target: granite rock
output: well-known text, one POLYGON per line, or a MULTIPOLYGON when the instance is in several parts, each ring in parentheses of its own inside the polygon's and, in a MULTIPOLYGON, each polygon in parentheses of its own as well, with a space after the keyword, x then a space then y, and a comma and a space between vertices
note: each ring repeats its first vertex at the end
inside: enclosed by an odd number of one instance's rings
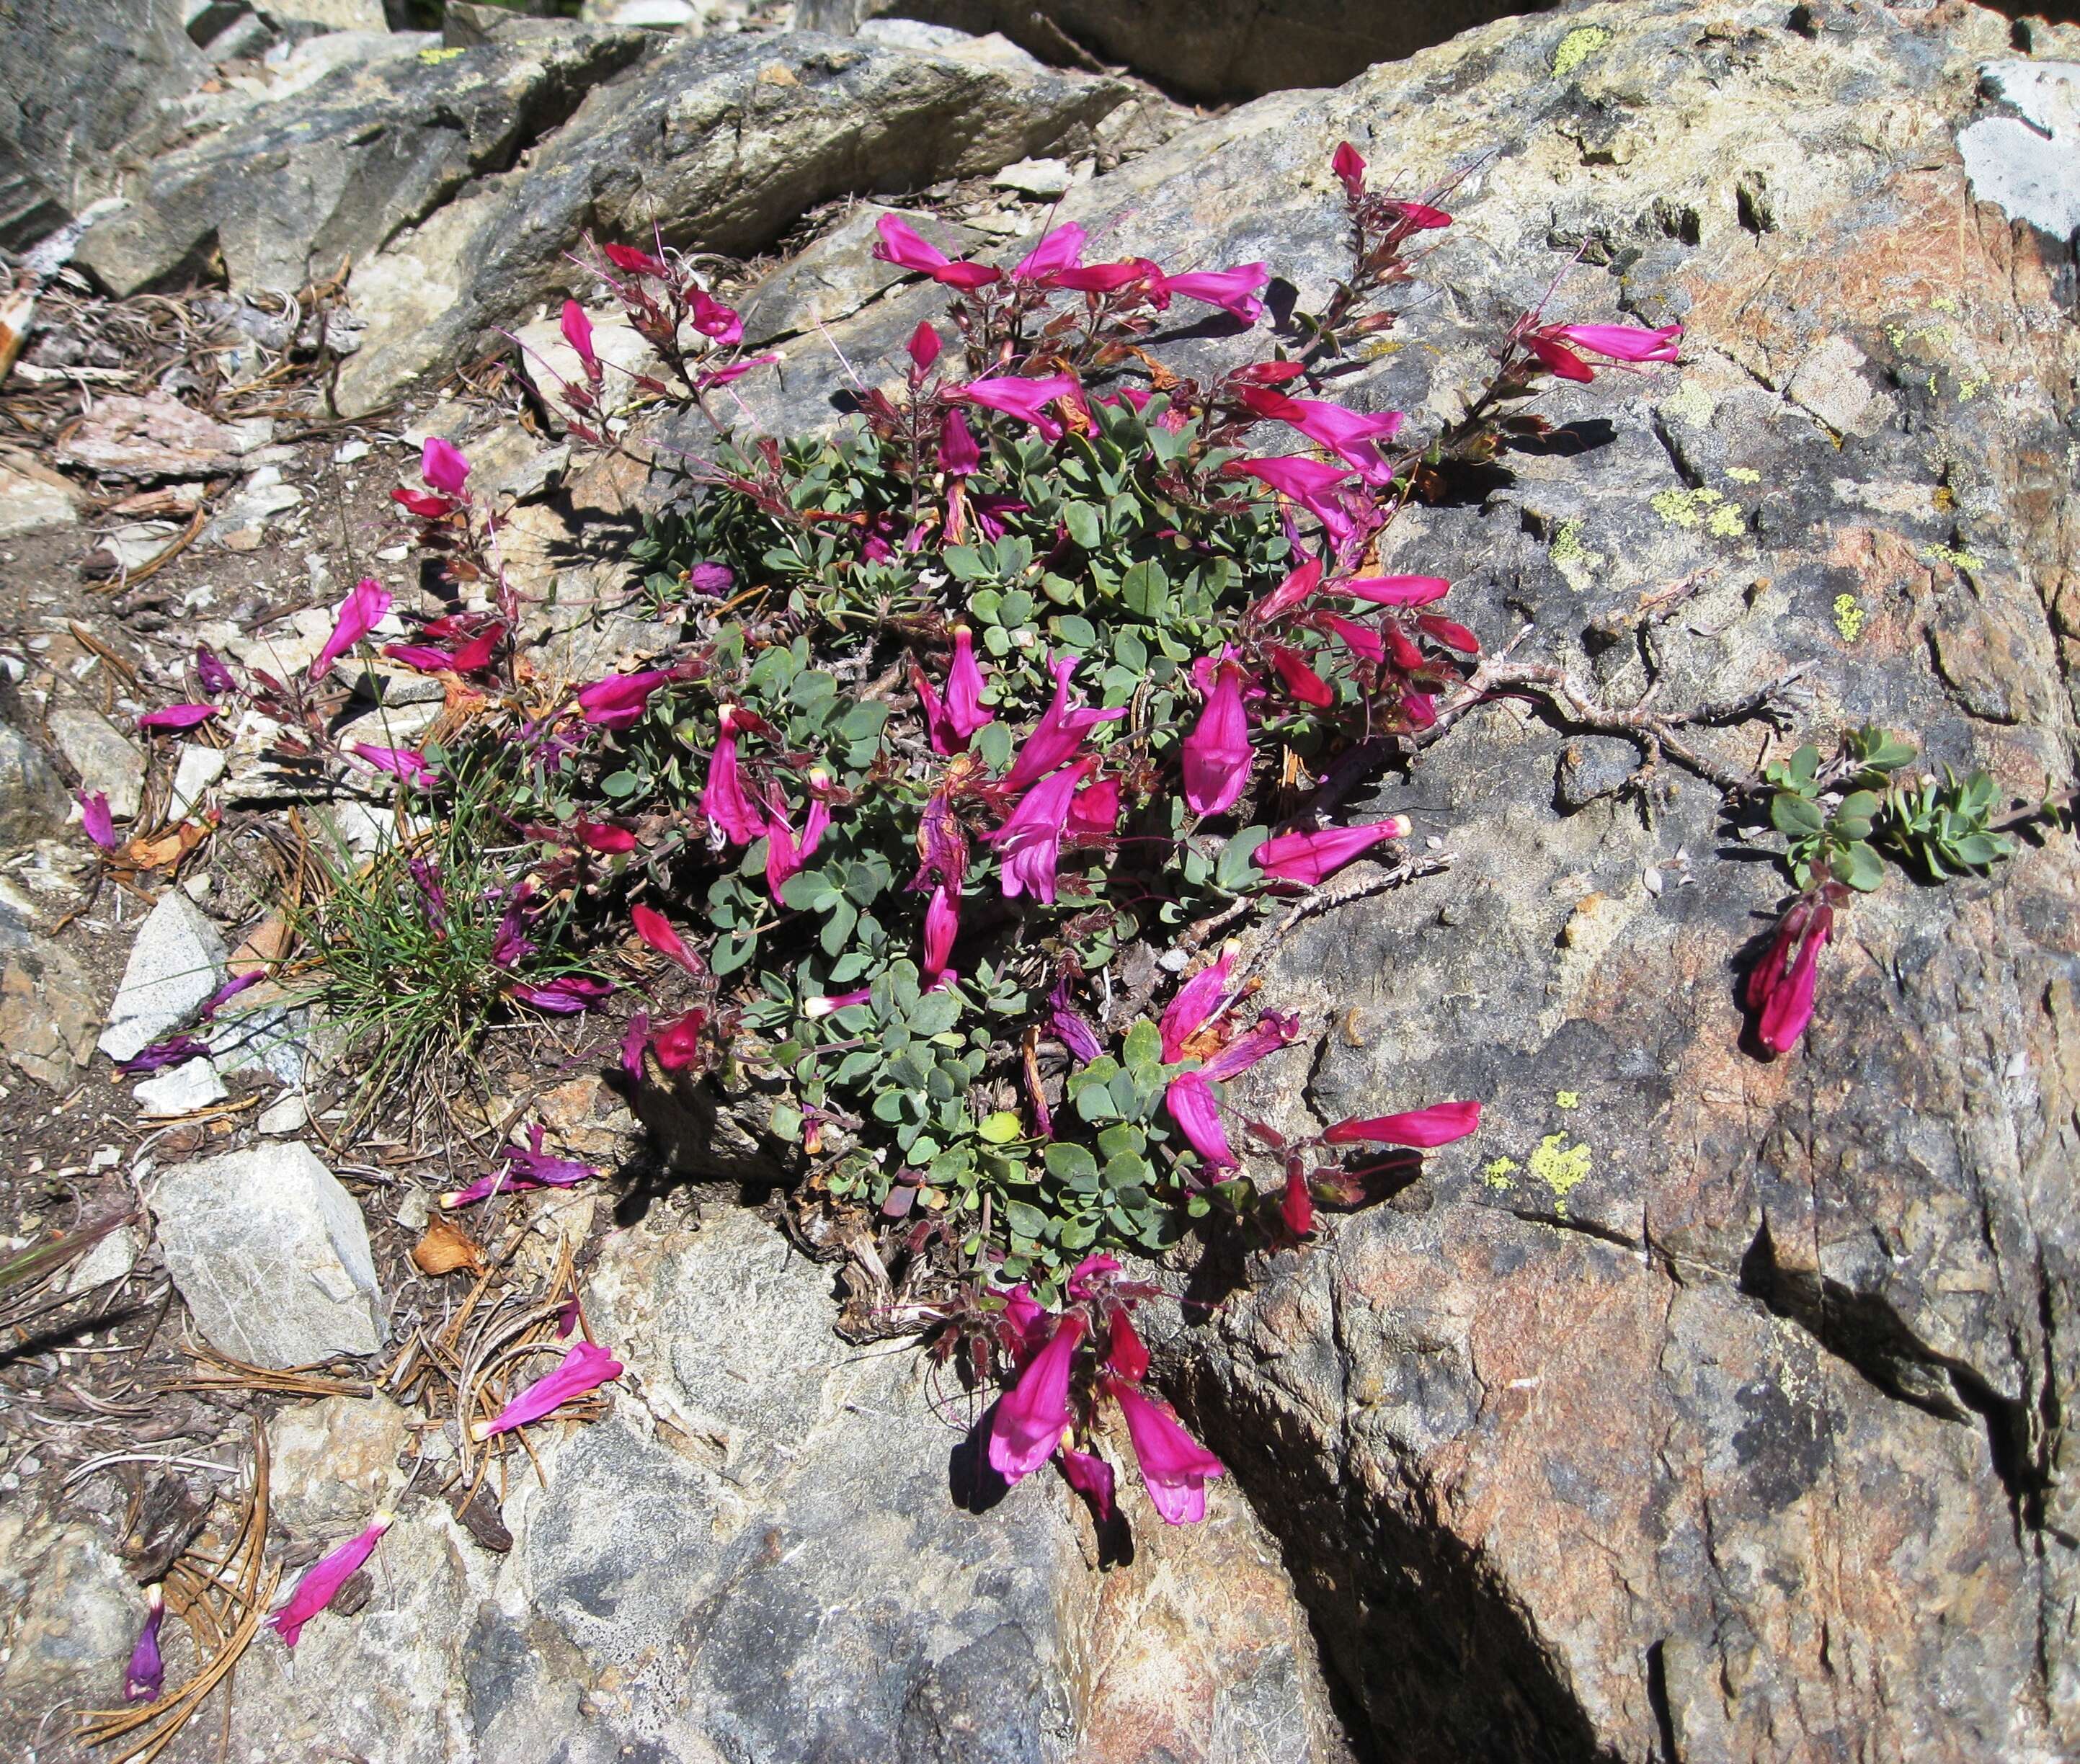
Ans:
POLYGON ((225 949, 220 933, 205 913, 181 890, 171 890, 161 897, 140 928, 99 1045, 111 1060, 133 1058, 149 1043, 185 1024, 224 978, 225 949))

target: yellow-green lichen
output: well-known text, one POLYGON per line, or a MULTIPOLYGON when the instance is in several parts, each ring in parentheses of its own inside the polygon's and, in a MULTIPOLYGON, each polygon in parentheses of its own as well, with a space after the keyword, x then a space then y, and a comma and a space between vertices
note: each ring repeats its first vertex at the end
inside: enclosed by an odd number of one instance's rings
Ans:
POLYGON ((1587 551, 1582 543, 1583 522, 1579 520, 1562 521, 1557 529, 1549 552, 1552 560, 1573 591, 1582 593, 1595 585, 1598 572, 1606 560, 1603 555, 1587 551))
POLYGON ((1609 31, 1600 26, 1581 26, 1569 31, 1556 48, 1551 68, 1555 78, 1564 78, 1607 46, 1612 38, 1609 31))
POLYGON ((1662 404, 1663 412, 1692 427, 1703 427, 1709 423, 1717 409, 1717 400, 1700 384, 1692 379, 1685 382, 1662 404))
POLYGON ((420 51, 417 57, 422 63, 430 65, 438 65, 459 57, 465 52, 463 48, 454 47, 431 48, 420 51))
POLYGON ((1569 1135, 1564 1132, 1546 1136, 1529 1157, 1530 1173, 1545 1185, 1553 1196, 1557 1215, 1566 1217, 1568 1195, 1590 1175, 1592 1166, 1592 1150, 1587 1143, 1568 1146, 1569 1135))
POLYGON ((1867 612, 1854 594, 1844 593, 1837 597, 1833 605, 1834 624, 1844 643, 1853 643, 1858 639, 1867 620, 1867 612))
POLYGON ((1728 467, 1726 474, 1730 480, 1740 484, 1751 485, 1761 482, 1761 474, 1757 469, 1742 467, 1728 467))
POLYGON ((1990 383, 1990 378, 1982 373, 1960 373, 1957 376, 1957 396, 1960 401, 1969 401, 1976 398, 1990 383))
POLYGON ((1981 561, 1967 550, 1936 545, 1923 547, 1923 555, 1924 562, 1944 564, 1952 568, 1962 571, 1976 571, 1983 568, 1981 561))
POLYGON ((1556 1106, 1561 1109, 1571 1111, 1579 1108, 1581 1101, 1580 1092, 1563 1090, 1556 1092, 1555 1101, 1556 1106))
POLYGON ((1736 506, 1728 504, 1713 509, 1706 521, 1706 530, 1713 536, 1721 538, 1734 538, 1742 536, 1747 530, 1745 517, 1736 506))
POLYGON ((1677 527, 1694 530, 1703 526, 1706 513, 1724 501, 1721 493, 1708 487, 1692 489, 1668 489, 1651 497, 1650 505, 1664 522, 1677 527))
POLYGON ((1499 1190, 1507 1190, 1513 1186, 1511 1177, 1519 1167, 1514 1159, 1505 1155, 1495 1158, 1483 1167, 1482 1173, 1483 1181, 1488 1187, 1499 1190))

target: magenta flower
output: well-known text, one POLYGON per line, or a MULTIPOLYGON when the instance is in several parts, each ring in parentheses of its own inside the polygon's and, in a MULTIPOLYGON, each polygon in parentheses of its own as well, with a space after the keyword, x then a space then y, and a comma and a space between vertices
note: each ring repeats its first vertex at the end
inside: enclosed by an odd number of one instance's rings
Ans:
POLYGON ((567 299, 563 304, 560 317, 560 330, 565 340, 581 360, 589 380, 596 388, 601 383, 604 372, 593 345, 592 322, 582 307, 574 300, 567 299))
POLYGON ((574 823, 573 831, 580 843, 589 850, 605 856, 623 855, 634 851, 637 841, 634 832, 610 823, 598 823, 581 819, 574 823))
POLYGON ((472 1439, 479 1442, 546 1417, 566 1402, 581 1396, 619 1376, 625 1368, 604 1350, 592 1343, 581 1340, 569 1349, 558 1368, 524 1389, 492 1420, 472 1423, 469 1431, 472 1439))
POLYGON ((1612 360, 1629 362, 1673 362, 1678 360, 1677 341, 1684 330, 1680 324, 1654 329, 1604 325, 1566 325, 1544 327, 1539 334, 1577 350, 1584 350, 1612 360))
POLYGON ((1393 438, 1405 419, 1399 411, 1365 416, 1328 401, 1292 397, 1273 389, 1248 388, 1240 393, 1242 404, 1256 415, 1285 422, 1346 462, 1370 484, 1384 484, 1392 478, 1392 467, 1378 451, 1376 442, 1393 438))
POLYGON ((1150 1364, 1150 1357, 1124 1308, 1113 1312, 1110 1321, 1108 1346, 1105 1362, 1107 1372, 1138 1385, 1146 1377, 1150 1364))
POLYGON ((662 915, 645 904, 637 903, 631 907, 631 921, 639 936, 647 945, 674 962, 697 979, 706 979, 708 971, 706 965, 691 952, 675 929, 662 915))
POLYGON ((237 681, 229 668, 207 646, 199 644, 195 651, 195 664, 199 681, 205 694, 213 698, 237 690, 237 681))
POLYGON ((303 1626, 328 1605, 346 1581, 360 1568, 394 1520, 389 1513, 379 1511, 367 1528, 320 1560, 304 1572, 288 1601, 266 1619, 267 1624, 277 1631, 287 1647, 294 1649, 303 1626))
POLYGON ((1207 1077, 1201 1071, 1185 1072, 1170 1081, 1165 1090, 1165 1106, 1193 1150, 1217 1170, 1233 1167, 1237 1162, 1218 1117, 1218 1105, 1207 1077))
POLYGON ((906 346, 916 374, 920 378, 929 371, 941 353, 942 341, 936 330, 928 321, 922 321, 912 333, 906 346))
POLYGON ((585 976, 575 975, 560 978, 541 985, 516 982, 510 989, 511 997, 551 1014, 572 1015, 584 1012, 610 995, 614 989, 610 983, 585 976))
POLYGON ((1365 659, 1376 663, 1385 660, 1386 646, 1379 631, 1335 614, 1324 612, 1316 615, 1320 623, 1344 647, 1365 659))
POLYGON ((1331 168, 1351 200, 1357 201, 1365 195, 1366 161, 1347 140, 1340 144, 1332 156, 1331 168))
POLYGON ((1808 1028, 1814 1012, 1817 985, 1817 965, 1821 951, 1831 940, 1835 909, 1824 896, 1801 898, 1784 915, 1766 957, 1750 974, 1744 995, 1749 1008, 1758 1012, 1757 1037, 1775 1053, 1789 1053, 1808 1028))
MULTIPOLYGON (((1042 279, 1049 287, 1087 293, 1110 294, 1137 282, 1155 286, 1162 278, 1161 270, 1146 257, 1111 262, 1071 267, 1050 273, 1042 279)), ((1122 389, 1137 409, 1146 401, 1147 394, 1143 393, 1138 401, 1132 397, 1131 389, 1122 389)))
POLYGON ((524 957, 531 953, 535 946, 526 934, 534 911, 531 885, 522 882, 502 914, 495 933, 491 954, 493 965, 501 969, 510 969, 524 957))
POLYGON ((97 791, 90 794, 84 792, 76 793, 75 799, 81 808, 82 828, 93 843, 104 851, 114 851, 119 844, 114 831, 112 818, 105 792, 97 791))
POLYGON ((874 258, 905 270, 928 275, 944 285, 969 291, 1000 280, 1000 272, 992 267, 969 262, 954 262, 894 214, 883 214, 876 223, 879 240, 872 253, 874 258))
POLYGON ((954 627, 954 651, 947 679, 945 706, 949 729, 964 744, 979 729, 994 720, 994 712, 983 707, 979 699, 987 683, 975 657, 971 631, 964 625, 954 627))
POLYGON ((1273 1053, 1290 1042, 1299 1033, 1298 1013, 1266 1009, 1251 1029, 1230 1041, 1204 1061, 1196 1075, 1209 1081, 1221 1081, 1240 1075, 1273 1053))
POLYGON ((723 706, 720 713, 720 726, 702 797, 702 813, 731 844, 747 845, 754 842, 765 832, 765 819, 744 786, 740 770, 732 706, 723 706))
POLYGON ((138 728, 147 731, 182 731, 192 728, 217 714, 215 706, 182 702, 139 716, 136 719, 138 728))
POLYGON ((928 981, 936 979, 946 969, 959 929, 958 895, 941 883, 933 889, 925 917, 923 932, 924 974, 928 981))
POLYGON ((1081 1452, 1065 1444, 1061 1447, 1057 1459, 1066 1481, 1089 1500, 1101 1523, 1110 1523, 1116 1516, 1115 1493, 1115 1474, 1110 1464, 1097 1454, 1081 1452))
POLYGON ((413 750, 355 742, 350 750, 354 756, 372 769, 389 773, 415 788, 426 789, 438 782, 438 773, 427 766, 421 756, 413 750))
POLYGON ((979 469, 980 451, 961 411, 950 408, 942 415, 937 459, 940 470, 950 477, 963 478, 979 469))
POLYGON ((813 856, 829 823, 829 808, 821 798, 812 797, 806 815, 803 832, 799 842, 782 805, 777 801, 769 804, 764 827, 768 845, 765 869, 769 890, 775 903, 781 903, 782 889, 788 880, 801 872, 807 859, 813 856))
POLYGON ((1216 684, 1195 727, 1182 744, 1181 756, 1186 801, 1195 814, 1205 815, 1223 812, 1239 798, 1248 781, 1251 757, 1248 721, 1241 690, 1242 670, 1232 661, 1219 664, 1216 684))
POLYGON ((1108 839, 1116 832, 1120 809, 1120 783, 1116 777, 1099 777, 1082 786, 1072 800, 1066 825, 1067 833, 1077 837, 1108 839))
POLYGON ((499 1153, 503 1167, 441 1197, 441 1206, 451 1210, 476 1203, 497 1193, 514 1192, 546 1187, 567 1188, 602 1174, 596 1167, 577 1161, 553 1157, 543 1153, 544 1129, 539 1123, 530 1127, 528 1146, 508 1144, 499 1153))
POLYGON ((464 485, 472 468, 459 450, 445 439, 428 436, 422 446, 421 477, 428 485, 449 497, 459 498, 466 494, 464 485))
POLYGON ((1029 1362, 1014 1388, 999 1400, 992 1425, 988 1450, 988 1462, 1009 1483, 1015 1484, 1053 1455, 1071 1425, 1068 1391, 1074 1355, 1085 1330, 1082 1314, 1072 1311, 1058 1319, 1046 1346, 1029 1362))
POLYGON ((804 1000, 802 1008, 803 1016, 812 1020, 831 1015, 839 1010, 867 1001, 871 997, 871 987, 863 987, 844 993, 811 997, 804 1000))
POLYGON ((1007 794, 1023 789, 1069 760, 1091 728, 1126 716, 1126 707, 1101 710, 1085 706, 1071 707, 1068 700, 1071 681, 1080 662, 1070 656, 1052 664, 1056 685, 1050 707, 1027 737, 1000 788, 1007 794))
POLYGON ((1482 1105, 1477 1101, 1463 1100, 1436 1104, 1423 1109, 1382 1117, 1346 1120, 1329 1128, 1322 1137, 1325 1144, 1337 1145, 1363 1142, 1427 1150, 1455 1141, 1478 1129, 1482 1105))
POLYGON ((619 1050, 619 1060, 622 1070, 631 1084, 640 1084, 644 1077, 642 1054, 649 1041, 649 1019, 647 1012, 637 1012, 630 1020, 625 1029, 619 1050))
POLYGON ((179 1034, 152 1043, 132 1058, 117 1062, 117 1070, 127 1075, 152 1072, 208 1054, 211 1050, 207 1043, 192 1035, 179 1034))
POLYGON ((392 488, 390 493, 392 499, 413 513, 429 520, 442 519, 453 513, 455 506, 447 497, 399 486, 392 488))
POLYGON ((1029 423, 1049 441, 1059 440, 1066 431, 1063 421, 1053 413, 1052 406, 1064 400, 1088 417, 1080 383, 1069 374, 1059 373, 1042 379, 1008 375, 986 378, 946 390, 945 396, 984 406, 1029 423))
POLYGON ((1296 1163, 1289 1167, 1281 1200, 1281 1214, 1286 1226, 1295 1238, 1304 1238, 1311 1233, 1314 1225, 1314 1200, 1304 1172, 1296 1163))
POLYGON ((630 274, 645 274, 660 279, 669 279, 671 272, 667 263, 638 248, 610 243, 602 246, 603 252, 614 266, 630 274))
POLYGON ((1406 837, 1411 826, 1406 817, 1395 815, 1366 826, 1328 828, 1313 832, 1286 834, 1266 840, 1255 851, 1252 860, 1269 880, 1315 885, 1382 840, 1406 837))
POLYGON ((735 585, 736 574, 729 566, 716 561, 707 561, 692 565, 686 573, 687 585, 696 593, 711 597, 719 597, 729 593, 735 585))
POLYGON ((666 1071, 678 1071, 703 1060, 701 1038, 711 1014, 705 1008, 694 1007, 659 1031, 655 1038, 655 1048, 659 1063, 666 1071))
POLYGON ((585 721, 598 727, 610 729, 628 728, 640 719, 652 695, 671 677, 669 672, 662 670, 646 670, 628 674, 610 676, 580 689, 576 699, 585 721))
POLYGON ((147 1615, 127 1666, 123 1695, 127 1703, 157 1702, 162 1691, 165 1669, 158 1639, 165 1611, 162 1586, 156 1583, 146 1590, 147 1615))
POLYGON ((1123 1383, 1113 1383, 1110 1389, 1122 1412, 1145 1486, 1160 1518, 1172 1525, 1202 1520, 1206 1511, 1205 1482, 1224 1473, 1224 1465, 1191 1438, 1169 1407, 1123 1383))
POLYGON ((743 341, 743 326, 740 314, 735 309, 709 295, 706 291, 697 287, 691 290, 690 316, 693 329, 722 347, 733 347, 743 341))
POLYGON ((1078 266, 1087 238, 1080 225, 1071 221, 1046 233, 1032 251, 1014 266, 1010 273, 1013 279, 1048 280, 1078 266))
POLYGON ((1335 704, 1335 691, 1296 651, 1281 645, 1269 645, 1268 652, 1273 668, 1288 694, 1298 702, 1319 708, 1327 708, 1335 704))
POLYGON ((1334 542, 1340 543, 1355 531, 1354 523, 1338 494, 1349 471, 1296 455, 1245 459, 1232 463, 1227 470, 1254 477, 1312 513, 1323 524, 1334 542))
POLYGON ((1446 579, 1425 576, 1399 575, 1348 579, 1336 585, 1335 592, 1384 606, 1417 607, 1433 603, 1448 593, 1449 585, 1446 579))
POLYGON ((1246 325, 1255 325, 1262 315, 1263 305, 1256 293, 1269 281, 1268 266, 1261 262, 1235 266, 1219 272, 1194 272, 1180 275, 1164 275, 1157 284, 1159 305, 1167 305, 1169 296, 1180 295, 1225 310, 1246 325))
POLYGON ((233 975, 210 995, 200 1008, 199 1015, 203 1020, 212 1020, 224 1005, 266 978, 265 967, 256 967, 241 974, 233 975))
POLYGON ((307 670, 307 677, 314 681, 324 677, 337 659, 363 638, 392 606, 392 596, 371 577, 363 577, 346 596, 338 609, 334 630, 307 670))
POLYGON ((757 367, 770 364, 778 359, 778 354, 769 353, 748 358, 712 369, 704 369, 695 375, 695 391, 701 393, 732 383, 757 367))
POLYGON ((1313 557, 1299 564, 1280 586, 1250 608, 1247 617, 1253 622, 1265 625, 1298 609, 1313 594, 1320 584, 1324 568, 1320 559, 1313 557))
POLYGON ((1001 861, 1000 883, 1008 900, 1029 892, 1038 901, 1052 905, 1056 897, 1056 870, 1062 839, 1075 790, 1096 760, 1088 759, 1055 773, 1027 790, 1009 819, 986 838, 1000 847, 1001 861))

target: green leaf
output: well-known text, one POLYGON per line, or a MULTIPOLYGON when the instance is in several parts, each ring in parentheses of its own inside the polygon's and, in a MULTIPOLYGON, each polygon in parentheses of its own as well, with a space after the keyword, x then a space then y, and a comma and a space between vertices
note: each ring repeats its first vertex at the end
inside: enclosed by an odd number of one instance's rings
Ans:
POLYGON ((1011 1111, 997 1111, 985 1117, 978 1129, 979 1134, 985 1142, 993 1145, 1007 1144, 1020 1138, 1022 1129, 1019 1117, 1011 1111))
POLYGON ((976 550, 968 547, 957 546, 945 548, 941 555, 945 567, 956 579, 964 581, 977 580, 988 572, 976 550))
POLYGON ((1046 1215, 1028 1203, 1008 1199, 1003 1203, 1001 1212, 1007 1226, 1015 1235, 1037 1242, 1044 1238, 1047 1234, 1049 1221, 1046 1215))
POLYGON ((1772 799, 1771 813, 1772 823, 1779 832, 1793 838, 1815 836, 1825 831, 1826 820, 1818 806, 1804 797, 1789 791, 1780 791, 1772 799))
POLYGON ((1834 869, 1840 880, 1853 889, 1866 892, 1874 890, 1883 879, 1883 865, 1877 852, 1868 844, 1860 841, 1852 841, 1843 847, 1834 869))
POLYGON ((709 960, 711 971, 719 977, 736 971, 749 961, 757 947, 757 939, 755 934, 740 933, 736 936, 718 940, 711 953, 709 960))
POLYGON ((847 899, 835 897, 820 936, 819 942, 826 956, 837 957, 845 950, 851 938, 858 920, 858 911, 847 899))
POLYGON ((1231 893, 1237 892, 1252 885, 1261 876, 1252 861, 1255 850, 1269 837, 1269 829, 1260 825, 1242 828, 1227 842, 1215 865, 1214 879, 1217 886, 1231 893))
POLYGON ((1148 559, 1135 563, 1126 570, 1121 580, 1121 597, 1130 610, 1151 622, 1160 622, 1169 614, 1171 599, 1168 576, 1159 561, 1148 559))
POLYGON ((1071 502, 1064 508, 1062 517, 1072 541, 1086 551, 1098 549, 1101 543, 1102 533, 1100 510, 1087 502, 1071 502))
POLYGON ((800 1110, 791 1104, 777 1101, 773 1106, 768 1129, 776 1138, 791 1142, 799 1138, 804 1119, 800 1110))
POLYGON ((1126 1036, 1123 1049, 1123 1057, 1127 1066, 1136 1070, 1161 1063, 1161 1036, 1158 1024, 1148 1019, 1142 1019, 1135 1023, 1126 1036))
POLYGON ((950 988, 925 993, 907 1014, 907 1020, 912 1033, 920 1037, 933 1037, 950 1029, 958 1020, 961 1006, 960 996, 950 988))
POLYGON ((1058 1141, 1049 1144, 1043 1158, 1049 1174, 1067 1186, 1080 1192, 1093 1192, 1098 1184, 1098 1166, 1088 1149, 1076 1144, 1058 1141))

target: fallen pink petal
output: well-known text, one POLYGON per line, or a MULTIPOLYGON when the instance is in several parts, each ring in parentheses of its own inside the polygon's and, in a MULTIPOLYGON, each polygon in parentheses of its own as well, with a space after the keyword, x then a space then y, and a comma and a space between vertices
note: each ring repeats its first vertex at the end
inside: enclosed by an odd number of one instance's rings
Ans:
POLYGON ((146 1590, 147 1615, 127 1666, 123 1693, 125 1702, 132 1703, 156 1702, 161 1695, 166 1670, 158 1637, 166 1611, 162 1586, 155 1583, 146 1590))
POLYGON ((288 1601, 266 1619, 267 1625, 275 1629, 287 1647, 294 1649, 304 1626, 327 1607, 345 1582, 362 1566, 393 1522, 393 1515, 379 1511, 368 1528, 331 1552, 304 1572, 288 1601))
POLYGON ((139 716, 136 721, 140 730, 178 731, 193 728, 217 715, 216 706, 205 704, 184 703, 172 706, 139 716))
POLYGON ((624 1367, 593 1343, 581 1342, 570 1347, 557 1368, 528 1386, 504 1407, 493 1420, 472 1422, 468 1431, 472 1439, 478 1443, 548 1416, 564 1403, 583 1396, 621 1375, 624 1367))

